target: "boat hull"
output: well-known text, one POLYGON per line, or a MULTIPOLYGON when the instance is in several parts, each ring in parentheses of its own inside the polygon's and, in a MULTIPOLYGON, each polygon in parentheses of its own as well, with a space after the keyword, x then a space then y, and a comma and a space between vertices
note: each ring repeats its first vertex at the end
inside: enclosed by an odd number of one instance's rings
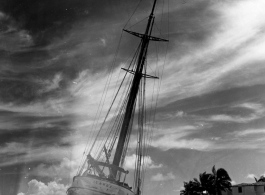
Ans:
POLYGON ((76 176, 74 179, 72 186, 68 189, 67 194, 68 195, 135 195, 130 189, 129 187, 126 187, 122 185, 122 183, 119 184, 113 181, 111 181, 94 176, 76 176))

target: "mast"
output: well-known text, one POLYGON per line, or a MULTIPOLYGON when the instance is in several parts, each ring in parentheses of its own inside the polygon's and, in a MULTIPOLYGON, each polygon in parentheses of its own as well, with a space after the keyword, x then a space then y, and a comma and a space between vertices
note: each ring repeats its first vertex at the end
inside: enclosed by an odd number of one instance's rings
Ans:
MULTIPOLYGON (((122 124, 118 142, 113 161, 113 165, 118 166, 119 166, 121 159, 122 154, 126 138, 132 117, 137 96, 141 79, 143 76, 142 72, 146 58, 149 42, 151 38, 152 29, 154 21, 154 11, 156 3, 157 0, 154 0, 154 1, 151 13, 149 16, 148 22, 146 28, 145 33, 143 34, 138 33, 125 30, 127 32, 141 38, 141 46, 137 62, 136 71, 135 69, 133 81, 130 89, 129 98, 127 103, 123 122, 122 124)), ((113 170, 113 174, 114 178, 116 178, 117 172, 117 170, 113 170)))

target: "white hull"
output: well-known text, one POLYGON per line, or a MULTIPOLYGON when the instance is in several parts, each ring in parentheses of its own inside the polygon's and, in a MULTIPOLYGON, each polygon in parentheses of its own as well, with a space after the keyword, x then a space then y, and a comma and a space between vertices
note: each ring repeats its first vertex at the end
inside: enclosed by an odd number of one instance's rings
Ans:
POLYGON ((113 181, 106 179, 102 179, 98 177, 94 176, 76 176, 74 179, 72 186, 68 189, 67 194, 68 195, 136 195, 132 192, 128 186, 123 186, 121 182, 119 186, 119 184, 113 181))

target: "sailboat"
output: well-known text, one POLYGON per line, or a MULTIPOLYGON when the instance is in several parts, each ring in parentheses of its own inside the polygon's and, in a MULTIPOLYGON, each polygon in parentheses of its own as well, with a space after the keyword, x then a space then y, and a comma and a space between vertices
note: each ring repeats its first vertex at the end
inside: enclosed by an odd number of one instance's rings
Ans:
MULTIPOLYGON (((144 33, 140 33, 124 29, 124 31, 139 38, 140 38, 140 43, 128 69, 122 68, 127 74, 131 76, 131 80, 127 86, 123 98, 117 109, 117 114, 110 120, 112 125, 107 129, 105 137, 100 136, 103 126, 98 130, 98 133, 90 149, 86 155, 85 159, 77 174, 73 179, 72 185, 67 191, 67 195, 140 195, 143 187, 144 171, 144 167, 146 151, 144 147, 146 146, 146 141, 144 125, 146 123, 145 114, 145 87, 147 78, 158 79, 158 77, 146 74, 147 66, 146 61, 149 43, 151 41, 163 41, 167 42, 168 40, 158 37, 152 36, 152 32, 155 18, 154 16, 154 12, 157 0, 154 0, 144 33), (135 168, 134 173, 133 186, 129 186, 126 181, 126 178, 130 171, 123 169, 126 154, 128 150, 128 144, 134 127, 138 131, 133 135, 137 138, 135 159, 135 168), (138 119, 138 124, 136 128, 133 124, 137 117, 138 119), (136 115, 136 108, 138 104, 139 108, 136 115), (101 144, 98 144, 97 140, 101 140, 101 144), (98 152, 93 152, 94 149, 98 152)), ((115 95, 113 102, 116 100, 116 96, 115 95)), ((112 103, 110 107, 111 109, 114 103, 112 103)), ((119 88, 117 93, 119 92, 121 88, 119 88)), ((104 121, 106 123, 106 117, 104 121)))

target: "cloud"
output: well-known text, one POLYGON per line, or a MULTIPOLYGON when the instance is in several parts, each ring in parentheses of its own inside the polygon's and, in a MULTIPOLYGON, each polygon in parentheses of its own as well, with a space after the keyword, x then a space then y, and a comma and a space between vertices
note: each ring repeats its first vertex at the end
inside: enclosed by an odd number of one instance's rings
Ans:
POLYGON ((254 174, 249 174, 245 177, 249 179, 254 179, 255 176, 256 178, 256 175, 254 174))
POLYGON ((209 117, 208 120, 210 121, 229 122, 245 123, 246 123, 252 120, 254 120, 257 118, 249 117, 244 117, 246 118, 238 116, 233 116, 222 114, 218 115, 214 115, 209 117))
MULTIPOLYGON (((162 167, 162 164, 156 165, 155 164, 151 158, 150 156, 145 156, 143 159, 143 161, 145 168, 149 169, 160 168, 162 167)), ((134 154, 130 156, 126 156, 124 166, 124 168, 129 169, 135 169, 136 155, 134 154)))
POLYGON ((25 193, 18 193, 18 195, 65 195, 68 188, 69 187, 62 184, 60 184, 54 181, 47 184, 44 183, 40 181, 38 181, 34 179, 35 180, 31 180, 28 184, 28 191, 25 193))
POLYGON ((22 162, 27 163, 39 161, 47 161, 60 162, 61 159, 66 156, 69 156, 68 150, 70 149, 69 145, 58 147, 58 145, 56 146, 52 145, 48 146, 44 145, 39 146, 41 142, 39 143, 34 143, 33 140, 30 140, 29 143, 22 143, 14 142, 6 143, 2 148, 0 154, 1 155, 0 166, 1 167, 20 164, 22 162))
POLYGON ((29 174, 35 177, 46 177, 56 181, 59 181, 60 179, 67 178, 72 178, 76 173, 76 171, 78 167, 78 163, 74 161, 72 161, 67 158, 63 158, 63 159, 60 163, 60 164, 51 165, 47 164, 40 164, 36 167, 31 170, 29 174))
POLYGON ((174 180, 175 178, 175 177, 171 171, 170 173, 168 173, 165 175, 164 175, 160 173, 157 174, 151 177, 151 181, 163 181, 174 180))
POLYGON ((2 44, 0 45, 0 49, 4 50, 5 51, 17 51, 21 48, 25 47, 29 47, 33 45, 33 41, 32 37, 27 30, 21 29, 19 28, 19 24, 11 17, 3 12, 0 11, 0 30, 1 28, 0 40, 2 44))
POLYGON ((46 86, 43 90, 43 92, 48 92, 59 88, 60 86, 60 82, 61 82, 63 78, 62 79, 62 74, 60 73, 56 73, 58 74, 55 74, 53 79, 51 80, 47 80, 43 82, 46 86))
POLYGON ((240 108, 244 108, 252 112, 247 116, 229 115, 222 114, 210 116, 207 120, 211 121, 226 122, 245 123, 259 119, 263 117, 264 117, 265 111, 265 109, 263 105, 261 104, 246 102, 244 103, 232 106, 231 108, 234 109, 240 108))
POLYGON ((246 108, 252 110, 253 110, 257 113, 263 113, 264 109, 264 106, 261 104, 254 103, 250 102, 246 102, 241 104, 239 104, 232 107, 239 107, 246 108))
MULTIPOLYGON (((173 101, 214 91, 222 90, 231 87, 247 86, 251 85, 264 83, 263 75, 264 69, 263 63, 265 59, 261 52, 265 46, 265 37, 263 32, 264 26, 264 21, 260 18, 264 18, 264 11, 260 8, 264 6, 263 0, 259 0, 254 2, 250 1, 238 1, 218 3, 211 4, 207 9, 207 13, 213 12, 216 14, 211 18, 206 18, 209 23, 217 24, 211 29, 214 29, 208 37, 204 39, 203 44, 196 45, 192 44, 191 52, 186 52, 182 55, 174 58, 175 52, 169 55, 169 62, 165 68, 165 76, 162 83, 161 92, 162 99, 160 103, 165 104, 169 101, 173 101), (237 75, 235 78, 233 75, 237 75)), ((185 49, 180 46, 179 49, 180 51, 185 49)))
POLYGON ((197 138, 185 138, 188 136, 192 136, 193 133, 199 133, 197 132, 207 127, 202 125, 198 126, 186 125, 185 126, 173 127, 174 128, 155 129, 154 132, 154 136, 152 140, 151 144, 153 147, 157 147, 163 150, 166 150, 174 148, 180 149, 178 148, 184 148, 200 150, 206 150, 212 147, 213 143, 214 142, 205 139, 197 138))
POLYGON ((189 139, 183 139, 177 138, 179 137, 175 135, 167 136, 169 135, 165 135, 161 137, 153 140, 151 144, 152 146, 157 147, 163 150, 173 149, 174 148, 178 149, 181 148, 185 148, 199 150, 207 150, 212 148, 213 146, 213 142, 211 141, 206 140, 197 138, 189 139))
POLYGON ((265 134, 265 129, 246 129, 248 130, 244 130, 237 132, 233 133, 237 136, 241 136, 240 137, 244 136, 255 135, 259 136, 265 134))

